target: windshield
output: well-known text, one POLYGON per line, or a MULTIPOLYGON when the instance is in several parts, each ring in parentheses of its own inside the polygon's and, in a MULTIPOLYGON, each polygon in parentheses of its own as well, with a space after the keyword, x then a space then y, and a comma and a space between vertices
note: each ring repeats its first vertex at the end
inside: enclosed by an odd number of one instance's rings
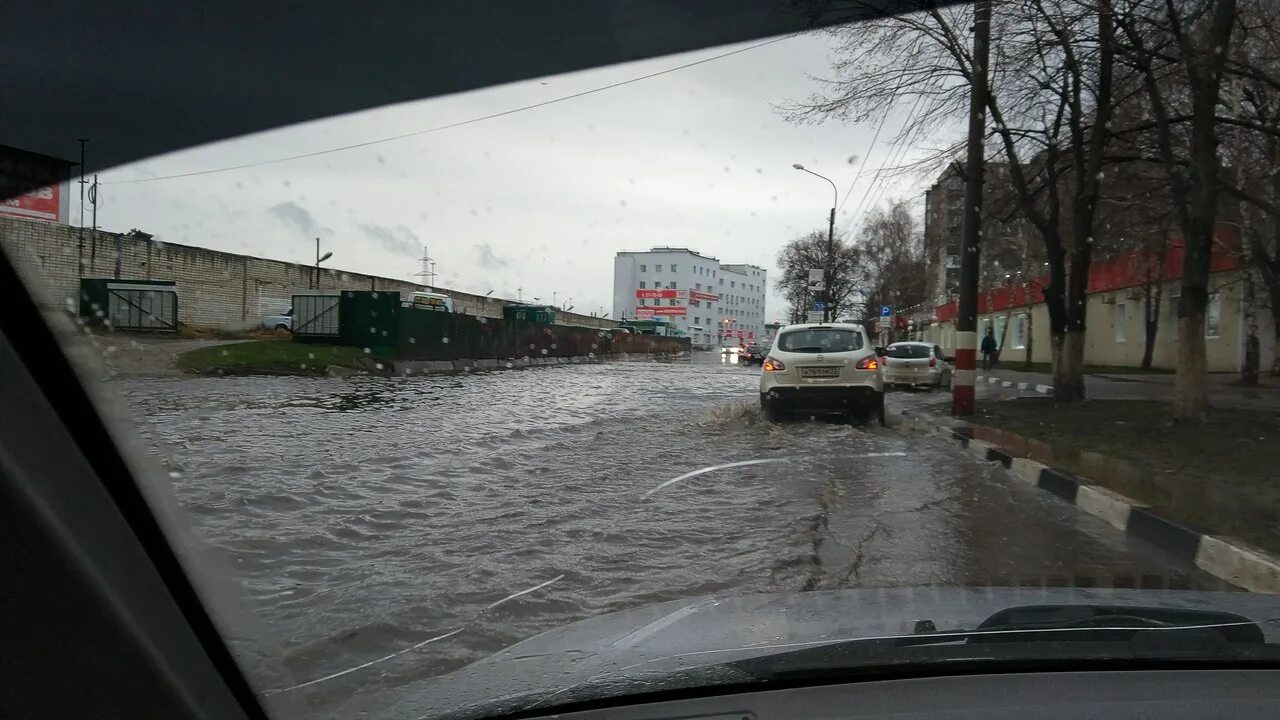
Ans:
MULTIPOLYGON (((671 678, 738 650, 915 634, 916 626, 971 630, 1007 606, 1077 604, 1211 609, 1276 618, 1280 610, 1237 591, 1279 592, 1280 326, 1280 136, 1272 108, 1280 107, 1280 22, 1270 4, 1241 0, 1228 33, 1213 23, 1225 0, 1116 3, 1051 0, 951 5, 551 75, 539 54, 499 85, 460 80, 436 97, 365 107, 431 63, 402 63, 353 90, 348 76, 305 94, 355 94, 364 110, 279 127, 276 97, 228 139, 106 165, 110 133, 49 148, 0 136, 0 240, 110 427, 175 546, 198 548, 220 561, 183 566, 223 630, 257 697, 276 718, 370 716, 429 705, 433 715, 521 711, 488 705, 496 696, 551 710, 564 701, 717 683, 716 674, 671 678), (988 94, 975 84, 975 33, 990 26, 988 94)), ((138 136, 186 127, 197 108, 149 105, 102 84, 103 96, 130 107, 138 136)), ((280 87, 309 82, 301 67, 281 65, 280 87)), ((184 86, 203 97, 224 86, 193 75, 184 86)), ((591 39, 601 47, 630 47, 625 34, 591 39)), ((423 46, 453 30, 423 26, 423 46)), ((219 99, 228 116, 254 109, 219 99)), ((101 103, 79 100, 87 124, 101 103)))
POLYGON ((799 353, 823 353, 852 351, 862 349, 862 338, 860 333, 851 330, 827 328, 816 328, 784 332, 778 337, 776 346, 780 350, 799 353))
POLYGON ((906 344, 896 344, 888 347, 885 354, 887 357, 904 359, 917 358, 926 358, 930 357, 931 349, 928 345, 906 344))

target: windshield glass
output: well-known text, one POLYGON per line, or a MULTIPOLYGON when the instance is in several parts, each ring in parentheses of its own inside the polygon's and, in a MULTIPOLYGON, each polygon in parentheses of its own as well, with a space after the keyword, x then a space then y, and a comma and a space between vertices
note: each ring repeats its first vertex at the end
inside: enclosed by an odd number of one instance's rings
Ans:
MULTIPOLYGON (((1223 609, 1252 619, 1280 614, 1238 591, 1280 592, 1279 450, 1280 146, 1273 109, 1280 106, 1280 20, 1271 4, 1240 0, 1232 33, 1214 26, 1219 0, 1113 3, 1051 1, 955 4, 537 78, 522 64, 517 80, 278 127, 267 102, 251 134, 108 167, 95 161, 110 135, 46 149, 0 136, 0 241, 94 397, 175 545, 202 549, 224 562, 185 567, 221 626, 259 698, 276 717, 487 714, 725 679, 676 672, 785 646, 914 634, 917 621, 968 632, 1009 606, 1066 605, 1223 609), (973 98, 975 30, 991 29, 988 97, 973 98), (1221 81, 1192 82, 1209 57, 1224 65, 1221 81), (938 363, 878 362, 871 348, 938 363)), ((146 105, 123 93, 141 133, 182 129, 196 108, 146 105)), ((316 92, 383 98, 340 77, 316 92)), ((379 77, 393 87, 427 61, 379 77)), ((191 77, 194 95, 224 86, 191 77)), ((630 48, 612 34, 592 43, 630 48)))
POLYGON ((931 349, 928 345, 906 344, 895 344, 890 346, 886 350, 886 356, 892 358, 908 359, 913 358, 926 358, 930 357, 931 349))
POLYGON ((862 338, 860 333, 845 329, 823 328, 814 328, 785 332, 779 335, 777 342, 778 349, 789 352, 804 353, 842 352, 862 349, 862 338))

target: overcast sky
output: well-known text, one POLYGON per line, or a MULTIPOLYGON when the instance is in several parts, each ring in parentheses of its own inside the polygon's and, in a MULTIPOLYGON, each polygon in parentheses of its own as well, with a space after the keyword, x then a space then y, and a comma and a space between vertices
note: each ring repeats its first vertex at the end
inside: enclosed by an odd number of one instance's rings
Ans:
MULTIPOLYGON (((826 76, 830 61, 826 35, 796 37, 682 70, 578 98, 465 126, 287 162, 184 178, 126 182, 308 153, 418 131, 569 95, 724 53, 730 46, 525 82, 326 119, 144 161, 103 173, 99 225, 109 230, 141 229, 167 241, 298 262, 313 261, 315 236, 334 254, 330 267, 407 279, 419 270, 423 244, 436 261, 437 285, 506 297, 573 299, 576 312, 610 311, 614 252, 665 245, 688 247, 722 261, 761 264, 776 278, 776 252, 790 237, 824 227, 832 195, 830 185, 791 167, 796 161, 835 180, 844 196, 865 156, 868 162, 837 219, 837 228, 848 228, 907 113, 894 111, 873 148, 874 127, 831 122, 818 126, 789 124, 773 107, 806 96, 815 88, 811 76, 826 76)), ((922 178, 902 178, 870 189, 870 197, 918 196, 927 184, 922 178)), ((766 312, 777 319, 786 309, 771 286, 766 312)))

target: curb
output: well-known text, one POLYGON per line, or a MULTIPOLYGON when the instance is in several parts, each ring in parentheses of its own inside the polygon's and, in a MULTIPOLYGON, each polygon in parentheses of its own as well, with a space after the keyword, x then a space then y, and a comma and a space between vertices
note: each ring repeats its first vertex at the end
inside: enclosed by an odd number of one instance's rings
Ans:
POLYGON ((1027 458, 1013 456, 1006 450, 971 437, 972 427, 966 424, 950 426, 926 415, 907 412, 895 415, 902 425, 932 433, 954 441, 981 460, 997 462, 1014 476, 1076 506, 1081 511, 1100 518, 1131 537, 1140 539, 1210 574, 1253 592, 1280 594, 1280 560, 1228 537, 1216 535, 1163 516, 1145 504, 1101 486, 1092 484, 1066 470, 1051 467, 1027 458))
POLYGON ((1040 384, 1033 385, 1028 382, 1018 382, 1003 380, 995 376, 988 376, 978 375, 975 379, 976 382, 980 382, 985 379, 989 384, 1000 384, 1001 387, 1008 388, 1016 386, 1017 390, 1033 390, 1038 393, 1045 395, 1052 394, 1054 388, 1050 385, 1040 384))

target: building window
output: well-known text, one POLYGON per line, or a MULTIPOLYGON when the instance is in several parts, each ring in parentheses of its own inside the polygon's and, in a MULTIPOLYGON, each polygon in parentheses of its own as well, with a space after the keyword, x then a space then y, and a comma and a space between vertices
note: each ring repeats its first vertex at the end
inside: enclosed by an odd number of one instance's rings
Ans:
POLYGON ((668 305, 671 306, 675 306, 677 302, 676 299, 669 299, 668 301, 668 305))
POLYGON ((701 324, 701 317, 699 316, 695 316, 694 319, 694 324, 696 325, 701 324))
POLYGON ((673 272, 677 272, 678 270, 678 265, 676 264, 671 264, 670 267, 670 271, 673 272))
POLYGON ((646 287, 646 282, 644 281, 640 281, 639 284, 639 289, 645 289, 646 287))
POLYGON ((660 264, 656 264, 655 267, 655 273, 661 273, 662 271, 662 265, 660 264))
POLYGON ((724 284, 724 279, 720 277, 718 285, 723 286, 724 284))
POLYGON ((647 266, 643 264, 639 266, 639 271, 643 273, 643 272, 647 272, 647 266))
POLYGON ((1122 343, 1126 341, 1125 324, 1125 304, 1121 303, 1115 303, 1112 308, 1112 317, 1114 336, 1115 343, 1122 343))
POLYGON ((714 269, 711 274, 713 278, 715 278, 717 277, 717 273, 714 269))
POLYGON ((1012 328, 1013 338, 1013 343, 1012 347, 1016 349, 1026 349, 1026 338, 1027 322, 1028 316, 1025 314, 1018 314, 1013 317, 1013 324, 1012 328))
POLYGON ((1209 296, 1206 313, 1205 336, 1209 338, 1215 338, 1219 337, 1220 328, 1221 310, 1220 294, 1217 292, 1212 292, 1209 296))
POLYGON ((668 289, 676 289, 676 282, 674 281, 669 281, 668 285, 668 289))
POLYGON ((702 288, 702 287, 701 283, 695 283, 695 289, 701 292, 702 288))
POLYGON ((645 299, 641 297, 638 301, 639 306, 644 306, 645 304, 645 299))
POLYGON ((732 280, 730 282, 730 287, 732 288, 736 287, 736 281, 732 280))

